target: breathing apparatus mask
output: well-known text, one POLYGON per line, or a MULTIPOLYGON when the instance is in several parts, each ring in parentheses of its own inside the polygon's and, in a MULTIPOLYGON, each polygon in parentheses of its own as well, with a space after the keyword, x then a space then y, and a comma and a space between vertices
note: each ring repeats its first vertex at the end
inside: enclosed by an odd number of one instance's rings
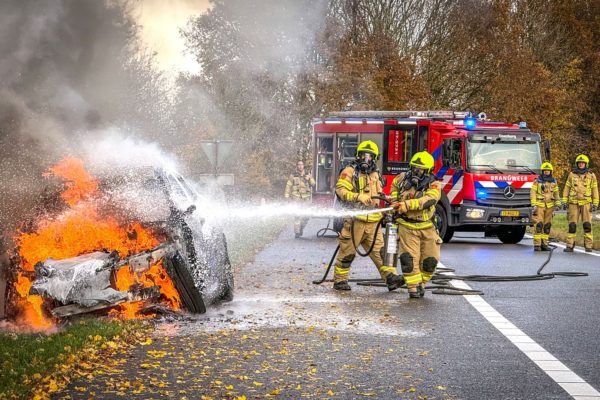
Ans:
POLYGON ((375 162, 375 157, 372 153, 363 151, 358 154, 357 161, 358 166, 361 172, 365 173, 369 173, 375 170, 376 165, 375 162))
POLYGON ((407 190, 414 186, 419 191, 427 187, 431 180, 432 175, 428 173, 425 169, 416 167, 412 167, 406 174, 404 181, 404 189, 407 190))

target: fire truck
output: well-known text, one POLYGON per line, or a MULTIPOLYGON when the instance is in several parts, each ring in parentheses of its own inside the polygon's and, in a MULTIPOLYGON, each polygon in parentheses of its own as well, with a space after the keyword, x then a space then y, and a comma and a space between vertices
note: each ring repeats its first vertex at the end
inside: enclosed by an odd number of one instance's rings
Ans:
POLYGON ((540 135, 529 130, 525 122, 514 124, 489 121, 484 113, 474 115, 469 112, 441 111, 353 111, 349 112, 333 112, 326 117, 313 119, 313 173, 317 183, 312 202, 328 206, 335 203, 335 186, 340 170, 354 160, 357 146, 362 140, 372 140, 379 145, 380 156, 377 162, 384 181, 385 193, 389 194, 392 180, 396 175, 409 169, 409 161, 415 152, 426 150, 435 158, 434 175, 442 182, 443 191, 441 200, 436 207, 435 223, 444 242, 449 242, 456 231, 484 231, 486 236, 495 236, 504 243, 517 243, 522 240, 527 226, 531 225, 530 189, 542 162, 541 148, 544 148, 546 160, 550 158, 549 142, 542 143, 540 135))

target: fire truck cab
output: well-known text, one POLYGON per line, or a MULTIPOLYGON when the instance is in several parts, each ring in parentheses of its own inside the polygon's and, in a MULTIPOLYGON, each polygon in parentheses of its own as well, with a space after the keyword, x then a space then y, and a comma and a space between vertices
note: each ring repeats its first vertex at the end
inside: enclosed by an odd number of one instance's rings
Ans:
POLYGON ((488 121, 484 113, 474 116, 467 112, 441 111, 358 111, 354 112, 335 112, 326 117, 313 119, 313 172, 317 183, 313 201, 328 206, 335 202, 335 184, 341 169, 354 159, 358 143, 364 140, 372 140, 378 144, 381 156, 377 162, 385 182, 385 193, 389 194, 391 182, 396 175, 409 169, 409 161, 414 153, 425 150, 432 154, 435 160, 434 174, 442 183, 443 191, 441 200, 437 206, 435 219, 440 235, 445 242, 449 242, 455 231, 483 231, 488 236, 496 236, 504 243, 517 243, 523 238, 527 226, 531 225, 530 187, 539 173, 542 160, 540 148, 540 135, 529 130, 525 123, 513 124, 488 121))

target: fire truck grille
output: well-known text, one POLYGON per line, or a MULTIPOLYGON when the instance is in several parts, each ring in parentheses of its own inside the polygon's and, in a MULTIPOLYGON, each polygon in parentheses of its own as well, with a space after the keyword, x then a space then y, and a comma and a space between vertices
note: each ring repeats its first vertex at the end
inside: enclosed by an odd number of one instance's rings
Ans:
POLYGON ((504 189, 500 188, 486 188, 486 197, 477 199, 477 204, 489 206, 494 206, 507 208, 530 207, 530 190, 528 189, 517 188, 514 193, 514 197, 508 199, 504 194, 504 189))

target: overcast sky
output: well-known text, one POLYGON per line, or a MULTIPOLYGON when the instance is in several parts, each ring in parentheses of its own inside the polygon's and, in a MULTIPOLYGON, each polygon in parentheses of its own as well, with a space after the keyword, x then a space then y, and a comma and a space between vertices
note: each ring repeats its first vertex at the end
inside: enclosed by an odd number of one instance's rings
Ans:
POLYGON ((142 33, 142 38, 148 47, 157 53, 157 60, 163 69, 176 73, 180 71, 189 72, 198 72, 199 68, 192 56, 183 54, 184 48, 184 41, 179 35, 179 29, 184 27, 189 17, 202 13, 209 7, 209 0, 136 0, 134 12, 136 20, 143 26, 142 33))

